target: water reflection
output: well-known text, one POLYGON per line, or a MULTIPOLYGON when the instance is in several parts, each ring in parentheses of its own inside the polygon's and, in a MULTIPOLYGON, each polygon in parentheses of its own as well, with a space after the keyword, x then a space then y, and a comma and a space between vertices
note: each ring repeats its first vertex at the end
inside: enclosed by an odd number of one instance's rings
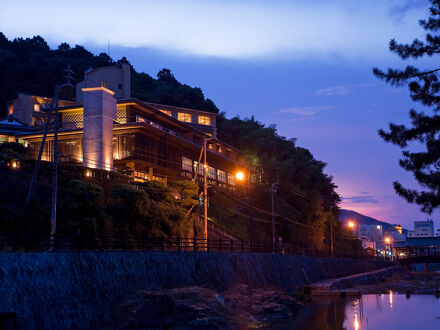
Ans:
POLYGON ((306 304, 300 311, 295 319, 288 324, 284 324, 277 329, 320 330, 355 330, 384 329, 389 330, 440 329, 440 301, 435 298, 434 295, 412 295, 408 298, 407 294, 397 294, 391 291, 387 294, 377 295, 364 295, 360 298, 334 299, 328 298, 322 299, 315 299, 310 303, 306 304))

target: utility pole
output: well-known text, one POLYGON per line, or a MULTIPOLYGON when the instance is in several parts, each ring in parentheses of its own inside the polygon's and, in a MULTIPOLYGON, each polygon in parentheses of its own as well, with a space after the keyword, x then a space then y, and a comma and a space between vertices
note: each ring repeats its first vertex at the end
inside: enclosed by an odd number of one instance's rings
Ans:
POLYGON ((208 218, 207 213, 207 204, 208 200, 207 195, 207 152, 207 139, 208 138, 204 137, 204 147, 203 145, 204 151, 204 239, 208 239, 207 218, 208 218))
MULTIPOLYGON (((50 123, 52 118, 52 114, 54 111, 54 107, 56 112, 55 119, 55 129, 56 139, 54 135, 54 146, 56 146, 58 127, 58 103, 59 93, 61 89, 66 86, 72 86, 71 80, 73 71, 70 69, 70 65, 69 63, 66 71, 67 75, 66 77, 67 81, 65 84, 56 86, 53 99, 52 100, 47 119, 43 136, 38 155, 36 163, 31 180, 26 199, 24 206, 24 210, 27 210, 28 207, 32 198, 38 173, 45 144, 49 128, 50 123)), ((54 158, 56 154, 55 151, 54 158)))
POLYGON ((332 259, 334 257, 334 253, 333 236, 333 225, 334 224, 330 223, 330 243, 331 255, 332 259))
POLYGON ((57 171, 58 167, 57 166, 58 154, 57 149, 58 151, 58 99, 61 86, 57 86, 54 99, 55 106, 54 129, 54 150, 53 161, 52 168, 53 166, 52 176, 52 201, 51 214, 50 227, 51 225, 50 232, 50 251, 53 251, 54 245, 54 237, 56 230, 56 217, 57 195, 57 171))
POLYGON ((272 183, 271 188, 271 193, 272 215, 272 241, 274 247, 275 245, 276 240, 275 237, 275 211, 274 196, 276 191, 277 191, 276 189, 278 182, 276 183, 272 183))
MULTIPOLYGON (((35 167, 33 173, 26 200, 25 202, 24 209, 26 211, 29 205, 32 198, 33 192, 41 161, 42 154, 44 150, 45 143, 49 127, 49 126, 52 116, 54 105, 55 97, 53 97, 51 105, 49 111, 47 120, 45 125, 45 129, 40 147, 35 167)), ((56 90, 55 93, 56 95, 56 90)))

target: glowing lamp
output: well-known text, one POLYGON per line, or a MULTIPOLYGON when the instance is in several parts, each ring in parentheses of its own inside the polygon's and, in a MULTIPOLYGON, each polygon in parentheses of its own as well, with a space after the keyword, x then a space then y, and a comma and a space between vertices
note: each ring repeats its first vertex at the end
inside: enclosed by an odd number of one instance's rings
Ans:
POLYGON ((391 243, 391 239, 388 237, 385 238, 385 243, 387 244, 391 243))
POLYGON ((244 173, 240 171, 238 172, 237 172, 235 176, 238 181, 240 181, 244 180, 244 173))
POLYGON ((349 221, 348 224, 349 229, 350 228, 354 228, 355 226, 355 222, 353 221, 349 221))

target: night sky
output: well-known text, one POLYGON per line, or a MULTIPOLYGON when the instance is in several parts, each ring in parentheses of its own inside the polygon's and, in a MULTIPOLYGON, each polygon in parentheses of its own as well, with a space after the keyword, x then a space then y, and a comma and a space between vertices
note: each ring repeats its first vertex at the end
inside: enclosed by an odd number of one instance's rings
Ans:
MULTIPOLYGON (((410 187, 417 187, 412 177, 398 166, 399 149, 382 141, 377 134, 378 128, 386 128, 389 122, 408 123, 409 108, 430 111, 409 100, 407 89, 390 87, 373 76, 372 67, 386 68, 407 65, 388 52, 388 42, 392 37, 401 42, 410 42, 416 37, 423 38, 424 32, 418 25, 418 19, 428 17, 428 1, 407 0, 273 1, 117 1, 21 1, 3 1, 0 5, 0 30, 10 39, 41 34, 53 48, 65 40, 72 45, 79 44, 96 53, 106 52, 110 41, 110 55, 116 60, 125 55, 136 69, 154 75, 163 67, 170 68, 179 81, 202 88, 206 96, 212 99, 227 116, 254 117, 265 124, 276 124, 280 135, 297 139, 297 145, 308 148, 316 158, 327 163, 326 173, 333 176, 343 200, 340 206, 392 223, 398 223, 411 228, 413 220, 423 220, 427 217, 416 206, 408 205, 394 193, 392 182, 397 179, 410 187)), ((417 66, 428 67, 428 61, 419 60, 417 66)))

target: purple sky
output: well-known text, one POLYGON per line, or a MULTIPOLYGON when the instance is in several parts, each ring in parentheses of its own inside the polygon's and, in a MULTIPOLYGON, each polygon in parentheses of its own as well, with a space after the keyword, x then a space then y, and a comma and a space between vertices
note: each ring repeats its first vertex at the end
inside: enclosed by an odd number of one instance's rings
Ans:
POLYGON ((341 207, 348 208, 379 219, 412 228, 412 221, 426 219, 417 206, 408 205, 394 193, 391 182, 397 179, 410 186, 416 186, 411 176, 398 167, 399 149, 385 143, 377 135, 378 128, 386 128, 389 122, 407 123, 409 108, 422 109, 420 105, 411 103, 406 88, 395 89, 372 76, 371 67, 402 67, 402 62, 388 52, 388 41, 394 37, 399 41, 407 42, 424 35, 416 21, 427 16, 428 2, 424 0, 326 1, 243 1, 239 3, 231 1, 145 1, 127 0, 122 6, 120 1, 76 1, 72 8, 62 2, 48 1, 43 4, 18 0, 13 2, 0 4, 0 29, 9 38, 41 35, 54 47, 62 41, 83 45, 97 53, 107 51, 107 43, 110 39, 110 54, 115 60, 125 55, 138 70, 154 75, 163 67, 170 68, 179 81, 202 88, 206 96, 214 100, 218 107, 228 115, 253 116, 266 124, 276 124, 280 135, 297 138, 297 144, 309 149, 316 158, 327 163, 326 172, 333 176, 343 200, 341 207))

